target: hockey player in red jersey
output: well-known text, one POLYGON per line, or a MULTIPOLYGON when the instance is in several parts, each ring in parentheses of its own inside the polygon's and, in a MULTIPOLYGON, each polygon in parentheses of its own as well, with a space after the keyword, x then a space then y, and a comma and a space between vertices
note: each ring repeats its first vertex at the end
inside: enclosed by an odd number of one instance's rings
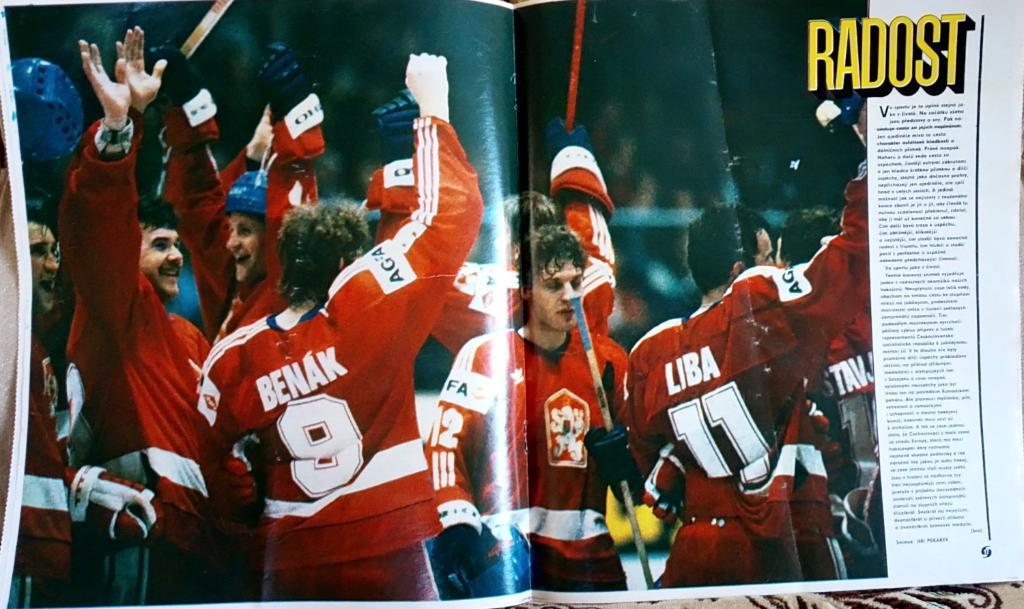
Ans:
POLYGON ((286 307, 276 288, 281 269, 276 254, 276 239, 284 213, 294 205, 315 202, 317 191, 313 160, 325 151, 322 129, 323 112, 319 100, 297 57, 280 42, 268 46, 268 57, 259 74, 261 90, 269 105, 249 144, 220 174, 207 147, 219 139, 215 105, 209 91, 204 89, 179 50, 166 46, 154 50, 168 61, 164 87, 173 105, 165 114, 165 141, 169 149, 165 196, 181 215, 181 236, 192 255, 207 336, 213 340, 286 307))
POLYGON ((688 254, 692 275, 704 294, 701 307, 687 319, 674 319, 657 326, 636 344, 630 356, 630 406, 627 412, 631 449, 643 472, 652 470, 664 446, 671 444, 686 474, 681 528, 677 533, 662 581, 663 586, 712 585, 801 580, 790 501, 803 485, 824 487, 827 478, 818 448, 801 442, 801 424, 805 422, 804 376, 823 363, 829 344, 863 306, 868 294, 867 209, 862 180, 853 180, 847 188, 841 234, 830 240, 809 264, 784 269, 760 266, 746 271, 734 209, 710 208, 690 230, 688 254))
POLYGON ((29 395, 28 432, 19 537, 9 604, 16 607, 35 606, 50 606, 67 604, 67 597, 60 594, 70 580, 71 520, 68 510, 68 490, 65 478, 66 458, 57 440, 55 413, 58 407, 59 389, 51 359, 43 345, 44 321, 54 307, 57 276, 60 260, 60 251, 51 228, 53 224, 45 219, 43 210, 30 207, 28 216, 29 250, 31 259, 33 318, 29 395))
POLYGON ((83 589, 102 590, 82 602, 101 603, 185 602, 211 598, 207 568, 213 550, 207 512, 207 487, 199 466, 205 434, 203 422, 193 408, 199 368, 209 348, 198 328, 166 311, 163 303, 177 295, 182 259, 171 209, 161 202, 140 202, 135 180, 136 161, 142 134, 142 114, 157 93, 164 64, 157 63, 150 74, 143 66, 143 32, 136 27, 119 44, 114 81, 104 71, 98 47, 79 41, 83 69, 104 111, 104 117, 87 130, 68 173, 64 200, 60 207, 60 240, 67 268, 75 286, 76 306, 68 348, 68 396, 74 420, 70 440, 71 466, 91 466, 96 475, 83 477, 74 493, 88 493, 103 477, 103 469, 156 491, 162 511, 160 533, 145 547, 117 551, 108 540, 90 537, 76 538, 75 551, 81 553, 75 575, 83 589), (147 570, 161 576, 144 578, 147 570))
MULTIPOLYGON (((472 580, 493 561, 494 532, 511 526, 530 535, 533 588, 566 591, 591 591, 625 589, 625 575, 604 519, 608 485, 601 478, 584 442, 587 432, 602 425, 600 408, 569 300, 582 286, 587 257, 578 239, 566 226, 549 225, 532 232, 522 252, 523 297, 526 304, 526 324, 518 330, 501 330, 472 339, 461 350, 441 394, 438 414, 428 445, 443 532, 435 541, 433 551, 436 575, 442 581, 472 580)), ((595 352, 615 408, 622 404, 626 361, 625 352, 607 337, 595 336, 595 352)))
POLYGON ((350 211, 328 206, 295 208, 287 217, 277 246, 282 266, 281 289, 289 308, 238 330, 215 345, 204 367, 197 411, 208 420, 216 453, 226 455, 237 445, 252 444, 253 468, 265 497, 252 563, 264 599, 408 600, 437 598, 423 542, 438 531, 432 482, 420 438, 414 405, 412 364, 442 308, 436 294, 448 288, 470 250, 482 218, 482 201, 477 181, 449 120, 446 60, 436 55, 414 55, 409 58, 405 80, 421 111, 414 127, 416 145, 411 174, 419 205, 392 235, 360 256, 366 225, 350 211))
MULTIPOLYGON (((513 249, 527 237, 527 232, 549 221, 548 208, 554 208, 556 217, 550 220, 567 224, 579 237, 588 255, 582 288, 584 307, 592 332, 607 336, 609 319, 614 305, 615 257, 607 224, 614 208, 592 149, 586 128, 578 124, 571 133, 566 133, 563 119, 550 120, 546 133, 546 143, 551 159, 550 198, 532 190, 519 194, 519 206, 514 211, 535 209, 532 222, 520 222, 515 214, 507 213, 515 206, 506 204, 506 230, 503 235, 513 249)), ((455 354, 470 339, 493 330, 513 326, 521 316, 518 278, 513 262, 488 264, 465 263, 445 299, 445 309, 431 335, 455 354)), ((373 175, 366 203, 369 209, 382 211, 382 219, 378 227, 377 240, 387 238, 396 223, 415 207, 415 199, 407 179, 411 141, 411 115, 416 103, 405 92, 373 111, 383 140, 387 164, 373 175)))

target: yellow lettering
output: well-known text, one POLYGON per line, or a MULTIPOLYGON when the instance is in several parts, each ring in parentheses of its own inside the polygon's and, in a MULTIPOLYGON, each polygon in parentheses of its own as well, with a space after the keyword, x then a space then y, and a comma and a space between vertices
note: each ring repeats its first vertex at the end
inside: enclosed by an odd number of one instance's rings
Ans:
POLYGON ((960 39, 959 34, 959 28, 968 18, 965 13, 958 13, 954 14, 942 14, 941 19, 942 23, 948 27, 948 42, 946 69, 946 82, 947 86, 952 86, 957 85, 957 67, 959 59, 959 52, 958 43, 960 39))
POLYGON ((913 52, 914 38, 913 34, 914 26, 913 22, 909 17, 902 16, 894 18, 890 23, 889 50, 889 65, 888 73, 890 83, 897 88, 905 87, 910 83, 913 77, 913 52))
POLYGON ((848 78, 852 80, 851 87, 856 88, 861 88, 860 73, 858 63, 860 54, 859 47, 859 39, 856 20, 852 19, 842 19, 840 23, 840 31, 835 83, 835 89, 842 90, 846 88, 848 78))
POLYGON ((834 90, 834 77, 835 65, 832 57, 833 49, 833 32, 831 24, 826 20, 810 20, 808 24, 808 91, 834 90), (819 80, 819 71, 823 71, 825 81, 823 87, 819 80), (824 45, 819 50, 819 44, 824 45))
POLYGON ((880 18, 865 17, 861 22, 862 31, 861 36, 861 88, 866 89, 873 89, 881 87, 885 81, 887 69, 887 35, 888 31, 886 23, 880 18))
POLYGON ((938 51, 929 44, 941 42, 941 25, 939 19, 933 15, 926 15, 917 20, 916 43, 921 52, 921 56, 915 63, 915 81, 924 88, 936 83, 940 76, 941 58, 938 51))

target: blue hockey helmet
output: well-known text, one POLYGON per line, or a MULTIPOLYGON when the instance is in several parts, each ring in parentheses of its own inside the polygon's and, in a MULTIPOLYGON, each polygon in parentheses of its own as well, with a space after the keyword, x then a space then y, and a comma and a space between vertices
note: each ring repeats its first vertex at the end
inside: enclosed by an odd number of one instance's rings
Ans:
POLYGON ((264 218, 266 214, 267 177, 264 171, 248 171, 236 180, 229 190, 225 206, 225 213, 244 213, 264 218))
POLYGON ((47 161, 56 159, 73 151, 81 137, 83 126, 83 114, 81 97, 67 74, 57 65, 40 58, 22 58, 11 63, 22 154, 25 159, 32 161, 47 161))
POLYGON ((841 112, 838 118, 838 122, 845 126, 851 126, 856 125, 859 119, 860 110, 864 104, 864 99, 857 92, 853 91, 849 96, 841 99, 837 99, 836 103, 841 112))

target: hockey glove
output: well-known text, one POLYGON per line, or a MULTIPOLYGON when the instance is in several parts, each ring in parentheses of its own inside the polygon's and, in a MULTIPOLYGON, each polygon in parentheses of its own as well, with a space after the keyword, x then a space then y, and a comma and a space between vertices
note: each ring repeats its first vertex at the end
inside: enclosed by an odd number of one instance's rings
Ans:
POLYGON ((447 528, 435 539, 431 549, 431 561, 435 574, 435 578, 439 580, 440 586, 454 591, 454 596, 464 598, 469 596, 469 582, 480 575, 499 559, 500 548, 496 539, 486 525, 482 525, 479 533, 471 525, 459 524, 447 528))
POLYGON ((579 146, 592 152, 592 147, 586 127, 581 124, 577 123, 571 132, 567 132, 564 119, 557 117, 550 119, 545 129, 545 141, 549 164, 562 149, 571 146, 579 146))
POLYGON ((626 427, 617 423, 610 432, 602 428, 594 428, 587 433, 584 439, 584 443, 590 454, 596 461, 598 472, 602 481, 610 487, 617 499, 621 502, 621 482, 626 481, 629 485, 632 494, 637 498, 642 481, 642 477, 629 451, 626 427))
POLYGON ((396 97, 375 109, 372 113, 382 140, 385 164, 395 160, 410 158, 413 153, 413 121, 420 115, 420 109, 409 90, 405 89, 396 97))
MULTIPOLYGON (((194 99, 199 95, 203 88, 199 78, 179 49, 167 44, 149 49, 146 58, 148 63, 154 64, 161 59, 168 61, 162 80, 161 91, 167 94, 174 106, 182 106, 194 99)), ((148 66, 150 70, 153 66, 148 66)))
POLYGON ((425 54, 410 55, 407 67, 405 83, 421 110, 421 116, 433 116, 450 123, 449 108, 449 85, 447 77, 447 59, 443 56, 425 54))
POLYGON ((287 46, 279 42, 269 43, 267 50, 267 58, 259 73, 259 81, 265 99, 269 101, 275 122, 284 118, 294 107, 314 93, 313 84, 301 66, 297 57, 287 46))
POLYGON ((158 522, 158 512, 153 492, 138 484, 116 478, 108 474, 104 468, 84 465, 76 473, 69 487, 69 504, 72 522, 89 522, 101 528, 111 540, 133 543, 140 542, 153 534, 158 522))
POLYGON ((685 478, 683 466, 673 452, 670 444, 661 450, 661 456, 644 483, 643 503, 651 507, 655 516, 669 524, 673 523, 682 512, 685 493, 685 478))

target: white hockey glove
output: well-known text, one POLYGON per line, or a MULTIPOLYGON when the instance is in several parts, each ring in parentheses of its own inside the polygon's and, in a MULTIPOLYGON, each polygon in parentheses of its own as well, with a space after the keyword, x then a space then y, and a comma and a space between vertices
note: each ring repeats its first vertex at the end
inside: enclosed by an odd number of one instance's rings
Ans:
POLYGON ((410 55, 407 67, 405 83, 415 99, 420 108, 420 117, 433 116, 450 123, 449 110, 449 88, 446 69, 447 59, 443 56, 434 55, 423 53, 410 55))
POLYGON ((158 510, 153 502, 154 493, 140 485, 109 475, 104 468, 92 466, 82 466, 76 473, 69 487, 69 508, 73 522, 90 522, 102 528, 112 541, 140 542, 148 537, 158 522, 158 510))

